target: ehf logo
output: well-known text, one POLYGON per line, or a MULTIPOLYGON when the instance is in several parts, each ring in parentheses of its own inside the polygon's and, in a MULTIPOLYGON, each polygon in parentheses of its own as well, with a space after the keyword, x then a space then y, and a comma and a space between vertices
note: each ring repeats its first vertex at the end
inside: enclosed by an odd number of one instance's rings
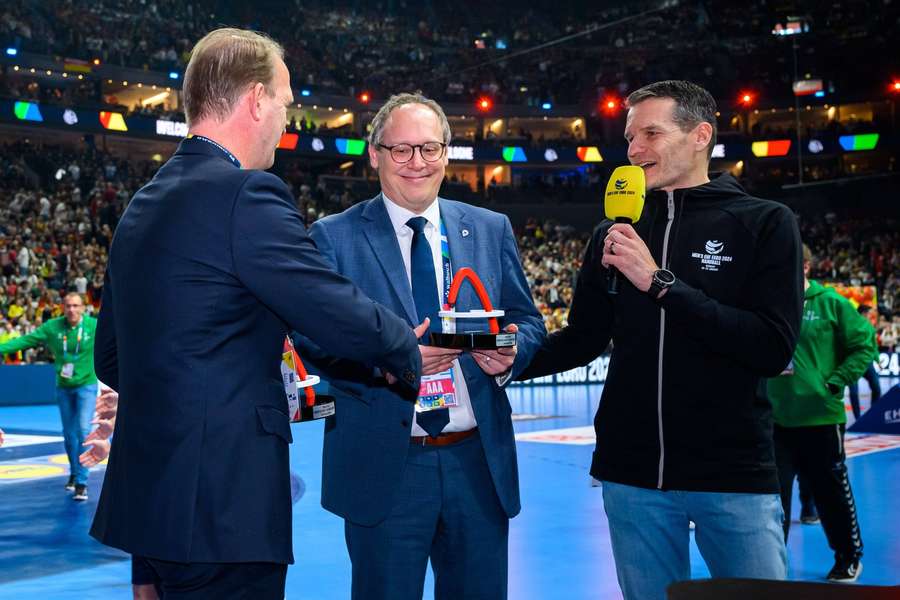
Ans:
POLYGON ((896 424, 900 423, 900 409, 889 409, 884 412, 884 420, 885 424, 896 424))
POLYGON ((717 240, 707 240, 704 246, 704 252, 691 252, 691 258, 700 260, 701 270, 706 271, 715 272, 719 271, 723 264, 729 263, 733 261, 733 256, 722 255, 726 242, 717 240))
POLYGON ((724 247, 724 243, 717 240, 708 240, 705 245, 705 249, 708 254, 717 255, 723 251, 724 247))
POLYGON ((623 179, 617 179, 614 184, 616 190, 622 190, 626 188, 627 186, 627 180, 623 179))

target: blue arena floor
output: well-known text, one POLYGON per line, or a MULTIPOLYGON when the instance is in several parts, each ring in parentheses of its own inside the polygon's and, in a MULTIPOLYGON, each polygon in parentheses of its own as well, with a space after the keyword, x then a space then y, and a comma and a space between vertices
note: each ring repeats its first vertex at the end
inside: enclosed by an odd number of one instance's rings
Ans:
MULTIPOLYGON (((509 597, 516 600, 621 598, 616 579, 600 488, 593 486, 588 471, 593 445, 590 427, 602 385, 513 389, 511 398, 516 417, 523 511, 511 522, 509 597)), ((0 425, 7 433, 7 447, 0 448, 0 599, 55 599, 130 598, 130 563, 123 553, 104 547, 87 536, 104 471, 102 467, 92 470, 88 503, 74 503, 62 488, 68 473, 63 453, 58 412, 54 406, 0 408, 0 425)), ((288 571, 286 599, 328 600, 349 598, 350 566, 345 550, 342 521, 319 507, 322 423, 295 424, 291 460, 299 497, 294 507, 293 526, 296 563, 288 571)), ((847 441, 857 454, 848 460, 865 546, 864 569, 859 583, 900 584, 900 533, 895 522, 897 500, 900 494, 900 436, 847 441)), ((790 578, 820 581, 833 563, 821 527, 797 525, 792 528, 789 546, 790 578)), ((709 576, 696 548, 692 545, 693 577, 709 576)), ((430 574, 424 598, 432 599, 430 574)))

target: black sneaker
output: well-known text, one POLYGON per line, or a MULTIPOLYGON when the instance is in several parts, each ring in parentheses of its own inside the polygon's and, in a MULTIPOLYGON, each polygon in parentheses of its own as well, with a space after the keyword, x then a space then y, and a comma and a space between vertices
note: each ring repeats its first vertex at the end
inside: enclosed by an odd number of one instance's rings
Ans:
POLYGON ((88 497, 86 485, 80 484, 75 485, 74 491, 73 500, 78 501, 84 501, 88 500, 88 497))
POLYGON ((74 491, 75 489, 75 478, 74 476, 70 476, 65 486, 65 490, 68 491, 74 491))
POLYGON ((828 574, 826 578, 830 581, 845 583, 852 583, 857 581, 862 571, 862 564, 859 558, 849 559, 837 558, 834 566, 828 574))

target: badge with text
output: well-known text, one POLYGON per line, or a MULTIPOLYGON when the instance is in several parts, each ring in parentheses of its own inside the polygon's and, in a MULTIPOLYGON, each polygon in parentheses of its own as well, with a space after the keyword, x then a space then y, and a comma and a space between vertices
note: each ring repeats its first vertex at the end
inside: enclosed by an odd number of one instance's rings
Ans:
POLYGON ((317 395, 312 387, 321 381, 318 376, 308 374, 288 335, 286 336, 283 347, 281 370, 288 406, 288 413, 291 422, 304 422, 324 418, 335 414, 335 397, 326 395, 317 395))
POLYGON ((60 377, 64 379, 69 379, 73 377, 74 373, 74 363, 64 363, 60 372, 60 377))
POLYGON ((494 310, 483 284, 474 271, 470 268, 464 267, 455 274, 450 288, 447 306, 438 314, 444 320, 473 319, 487 319, 489 331, 461 332, 458 324, 454 333, 444 332, 440 333, 434 332, 430 333, 431 344, 439 347, 461 349, 496 349, 506 347, 512 347, 516 345, 516 333, 501 333, 497 318, 504 316, 505 312, 501 310, 494 310), (482 306, 482 310, 471 310, 467 312, 456 312, 455 305, 460 287, 467 280, 472 284, 482 306))
POLYGON ((458 401, 451 369, 437 374, 422 376, 416 409, 418 413, 438 409, 458 407, 458 401))

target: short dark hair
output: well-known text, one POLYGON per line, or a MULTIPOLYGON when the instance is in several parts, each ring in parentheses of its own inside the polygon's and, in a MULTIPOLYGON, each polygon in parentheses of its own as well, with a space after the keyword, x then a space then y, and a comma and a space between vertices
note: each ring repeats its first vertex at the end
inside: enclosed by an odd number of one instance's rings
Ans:
POLYGON ((682 80, 666 80, 650 84, 636 90, 629 95, 626 101, 627 106, 631 107, 645 100, 652 98, 670 98, 674 100, 673 120, 683 132, 689 132, 702 122, 710 123, 712 130, 712 135, 707 150, 709 160, 716 143, 717 135, 716 103, 711 94, 705 89, 693 83, 682 80))

